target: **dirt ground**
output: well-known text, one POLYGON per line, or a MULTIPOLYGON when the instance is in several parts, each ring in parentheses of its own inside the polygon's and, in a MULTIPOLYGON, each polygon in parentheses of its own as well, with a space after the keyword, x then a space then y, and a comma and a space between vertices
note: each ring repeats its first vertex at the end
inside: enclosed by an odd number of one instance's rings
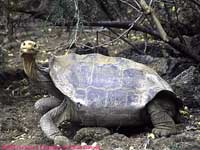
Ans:
MULTIPOLYGON (((1 90, 0 95, 0 145, 10 144, 19 145, 53 145, 52 141, 48 140, 42 132, 39 124, 39 120, 41 116, 35 112, 34 108, 34 104, 38 99, 46 94, 45 92, 37 89, 33 89, 26 78, 19 81, 8 82, 1 90)), ((139 128, 133 131, 132 130, 118 131, 112 131, 97 141, 94 139, 90 139, 89 144, 95 142, 104 150, 162 150, 200 150, 200 111, 199 107, 196 108, 186 107, 183 113, 183 121, 182 123, 183 129, 180 134, 169 137, 165 137, 153 139, 148 137, 148 135, 151 131, 150 128, 139 128)), ((53 50, 57 49, 57 50, 65 44, 66 36, 55 34, 51 33, 41 37, 35 36, 31 36, 30 39, 36 39, 40 42, 41 50, 42 48, 41 54, 39 57, 40 62, 46 62, 48 57, 53 50)), ((10 68, 21 68, 22 64, 19 55, 18 47, 10 50, 7 56, 7 61, 6 66, 10 68)), ((126 49, 126 45, 124 43, 124 47, 120 47, 116 45, 110 45, 111 53, 113 56, 116 52, 117 54, 116 49, 126 49)), ((81 40, 86 41, 90 38, 94 41, 96 37, 89 37, 81 40)), ((73 141, 78 145, 80 145, 80 141, 73 141)), ((30 37, 26 37, 23 39, 27 39, 30 37)), ((101 131, 105 133, 103 128, 101 131)), ((64 51, 60 52, 64 54, 64 51)), ((196 95, 200 95, 197 92, 196 95)))

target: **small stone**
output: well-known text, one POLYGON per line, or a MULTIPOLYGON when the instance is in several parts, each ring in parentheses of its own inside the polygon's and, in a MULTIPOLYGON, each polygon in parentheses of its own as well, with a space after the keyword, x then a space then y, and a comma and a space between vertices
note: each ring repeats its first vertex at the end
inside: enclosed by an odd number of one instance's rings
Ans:
POLYGON ((97 146, 97 142, 95 142, 91 145, 94 147, 97 146))
POLYGON ((52 30, 52 28, 48 28, 48 31, 51 32, 52 30))
POLYGON ((188 107, 186 106, 184 106, 184 110, 188 111, 188 107))
POLYGON ((123 149, 119 147, 120 148, 116 148, 113 150, 123 150, 123 149))
POLYGON ((84 142, 83 143, 82 141, 81 146, 86 146, 88 144, 84 142))
POLYGON ((12 56, 10 57, 14 56, 14 55, 10 53, 10 54, 7 55, 10 56, 12 56))
POLYGON ((150 133, 146 136, 150 139, 155 139, 155 135, 152 133, 150 133))

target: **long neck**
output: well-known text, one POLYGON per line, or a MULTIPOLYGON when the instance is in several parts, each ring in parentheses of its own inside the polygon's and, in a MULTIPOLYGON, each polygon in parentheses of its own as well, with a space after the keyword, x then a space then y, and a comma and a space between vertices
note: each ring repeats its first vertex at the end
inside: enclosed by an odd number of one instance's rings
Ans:
POLYGON ((27 54, 29 55, 25 55, 24 54, 23 59, 24 70, 26 74, 30 79, 37 80, 37 66, 35 60, 35 55, 33 55, 27 54))

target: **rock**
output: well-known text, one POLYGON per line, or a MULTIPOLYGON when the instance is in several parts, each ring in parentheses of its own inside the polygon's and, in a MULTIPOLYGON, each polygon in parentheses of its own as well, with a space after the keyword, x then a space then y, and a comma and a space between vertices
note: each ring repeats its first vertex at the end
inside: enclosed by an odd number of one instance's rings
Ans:
POLYGON ((144 43, 145 42, 139 42, 135 43, 135 48, 132 48, 126 49, 119 53, 118 56, 128 58, 130 59, 130 57, 136 54, 141 55, 148 55, 152 57, 165 57, 170 56, 177 57, 179 54, 180 53, 176 51, 167 44, 166 44, 162 42, 149 42, 146 47, 146 49, 144 43))
POLYGON ((190 59, 178 57, 177 58, 171 57, 168 60, 168 65, 167 78, 171 80, 173 78, 177 76, 182 72, 187 69, 191 66, 193 65, 193 63, 190 59))
POLYGON ((181 73, 175 77, 171 80, 171 85, 177 94, 179 96, 180 96, 183 101, 184 104, 190 107, 195 108, 196 106, 196 108, 200 106, 200 74, 197 68, 193 66, 190 66, 189 68, 185 70, 181 73))
POLYGON ((192 82, 194 79, 194 71, 197 69, 193 66, 190 67, 182 72, 182 73, 176 76, 176 77, 171 81, 177 85, 175 86, 178 86, 187 85, 187 84, 192 82))
POLYGON ((140 149, 149 150, 162 150, 160 149, 167 150, 198 150, 200 147, 200 131, 184 131, 183 133, 175 135, 173 135, 169 137, 163 137, 150 140, 145 136, 140 137, 136 137, 132 138, 132 137, 129 138, 124 135, 116 133, 112 135, 110 135, 106 137, 102 140, 98 142, 98 144, 102 150, 142 150, 140 149))
POLYGON ((98 142, 98 146, 99 145, 101 149, 106 150, 111 150, 116 149, 114 150, 121 148, 119 149, 128 150, 131 145, 131 140, 127 137, 126 136, 121 134, 116 133, 111 135, 110 135, 106 137, 100 141, 98 142))
POLYGON ((160 74, 158 75, 162 75, 161 76, 166 74, 168 70, 169 66, 168 68, 168 59, 163 57, 155 57, 155 58, 149 55, 141 55, 134 53, 133 53, 130 55, 129 55, 125 53, 123 53, 119 54, 120 57, 124 57, 132 60, 146 65, 152 68, 160 74))
POLYGON ((139 54, 132 49, 127 49, 123 51, 116 55, 118 57, 123 57, 146 65, 152 68, 156 71, 157 71, 159 75, 163 77, 165 79, 169 80, 172 78, 173 78, 192 65, 194 65, 193 64, 192 60, 183 57, 179 54, 178 54, 172 49, 168 48, 168 46, 154 43, 151 43, 148 47, 146 51, 146 54, 139 54), (167 55, 163 55, 162 52, 163 50, 166 54, 167 55))
POLYGON ((168 68, 169 68, 168 63, 168 59, 164 58, 157 58, 153 59, 153 61, 150 61, 152 62, 147 65, 149 66, 155 70, 160 76, 162 76, 166 74, 167 74, 168 68))
POLYGON ((162 150, 160 149, 167 150, 199 150, 200 148, 200 141, 198 139, 200 132, 198 131, 194 131, 196 132, 189 131, 191 132, 185 132, 181 134, 175 135, 172 136, 168 138, 164 137, 160 138, 150 141, 148 148, 154 150, 162 150))
POLYGON ((115 148, 114 150, 123 150, 120 146, 119 148, 115 148))

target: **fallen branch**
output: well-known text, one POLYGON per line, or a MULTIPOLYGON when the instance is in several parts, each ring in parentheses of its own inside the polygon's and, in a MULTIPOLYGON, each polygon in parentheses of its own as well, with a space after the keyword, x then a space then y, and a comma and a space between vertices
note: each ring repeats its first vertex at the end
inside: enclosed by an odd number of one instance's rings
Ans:
MULTIPOLYGON (((83 22, 82 24, 85 26, 89 26, 104 27, 119 28, 124 29, 128 29, 132 26, 131 30, 133 30, 143 32, 151 35, 158 39, 160 39, 160 37, 159 33, 156 32, 148 29, 136 23, 135 22, 133 26, 132 24, 133 23, 129 21, 127 22, 111 21, 101 21, 97 22, 83 22)), ((56 25, 58 25, 57 23, 56 25)))

